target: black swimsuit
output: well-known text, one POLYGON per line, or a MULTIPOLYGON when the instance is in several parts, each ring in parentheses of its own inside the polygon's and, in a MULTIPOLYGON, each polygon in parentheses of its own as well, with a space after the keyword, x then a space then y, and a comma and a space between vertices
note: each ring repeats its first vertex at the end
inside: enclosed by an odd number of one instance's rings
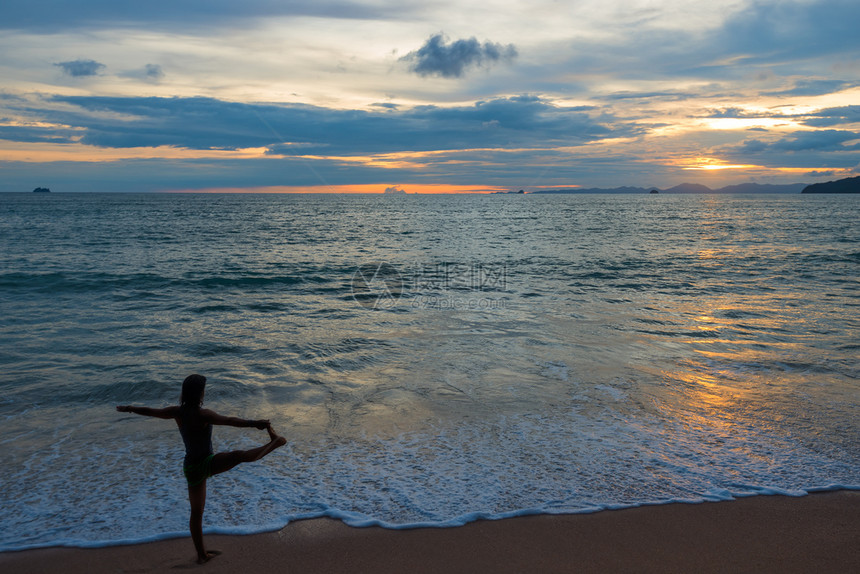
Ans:
POLYGON ((180 423, 179 427, 186 449, 183 470, 190 487, 201 483, 211 476, 211 461, 214 455, 212 445, 212 425, 207 423, 201 424, 184 424, 180 423))

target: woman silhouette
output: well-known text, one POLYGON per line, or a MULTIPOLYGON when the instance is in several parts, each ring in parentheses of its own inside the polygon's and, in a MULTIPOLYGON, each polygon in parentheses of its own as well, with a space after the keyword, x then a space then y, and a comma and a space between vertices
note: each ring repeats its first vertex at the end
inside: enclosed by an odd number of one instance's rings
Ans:
POLYGON ((116 411, 175 420, 182 436, 186 451, 183 469, 188 485, 188 493, 191 510, 189 525, 191 536, 197 552, 197 561, 202 564, 221 552, 212 550, 207 551, 203 543, 202 522, 206 496, 206 482, 209 477, 229 470, 241 463, 256 461, 286 443, 286 439, 276 434, 272 428, 269 420, 250 420, 223 416, 202 407, 206 380, 203 375, 193 374, 185 379, 182 386, 180 405, 161 408, 140 407, 131 405, 117 406, 116 411), (211 439, 213 425, 225 425, 237 427, 252 427, 268 431, 270 441, 265 445, 249 450, 237 450, 214 454, 211 439))

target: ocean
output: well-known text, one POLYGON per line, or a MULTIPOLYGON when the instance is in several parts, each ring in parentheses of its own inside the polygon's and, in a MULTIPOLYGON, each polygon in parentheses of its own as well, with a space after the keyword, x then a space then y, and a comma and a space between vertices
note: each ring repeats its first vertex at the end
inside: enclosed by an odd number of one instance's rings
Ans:
MULTIPOLYGON (((63 194, 0 194, 0 458, 0 551, 55 545, 90 547, 187 535, 188 509, 181 438, 173 422, 118 413, 115 404, 176 405, 182 379, 193 372, 208 377, 206 407, 245 418, 268 418, 289 443, 268 457, 211 479, 203 532, 246 533, 277 529, 296 519, 329 516, 355 526, 451 527, 475 520, 531 514, 579 513, 641 505, 860 488, 860 204, 856 197, 825 195, 361 195, 63 194)), ((215 450, 247 448, 267 442, 265 431, 216 427, 215 450)))

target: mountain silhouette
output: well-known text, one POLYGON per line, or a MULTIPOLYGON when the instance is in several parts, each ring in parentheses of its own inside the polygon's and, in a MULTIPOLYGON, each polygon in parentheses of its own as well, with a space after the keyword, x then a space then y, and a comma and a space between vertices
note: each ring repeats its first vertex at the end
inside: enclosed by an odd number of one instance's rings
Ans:
POLYGON ((810 185, 803 189, 801 193, 860 193, 860 176, 822 183, 819 183, 810 185))

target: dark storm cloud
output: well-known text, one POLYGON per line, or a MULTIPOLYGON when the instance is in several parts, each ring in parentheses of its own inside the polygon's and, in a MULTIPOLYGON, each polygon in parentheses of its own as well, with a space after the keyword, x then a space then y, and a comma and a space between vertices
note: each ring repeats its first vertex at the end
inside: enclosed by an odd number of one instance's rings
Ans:
POLYGON ((35 10, 33 0, 4 0, 0 22, 0 29, 23 30, 34 33, 52 33, 62 30, 86 28, 133 28, 177 30, 191 30, 213 26, 240 26, 245 22, 272 17, 307 16, 346 19, 396 18, 398 14, 409 9, 409 3, 400 2, 393 6, 386 2, 335 0, 294 1, 248 0, 238 2, 231 0, 182 1, 170 0, 150 0, 146 2, 117 2, 113 0, 88 0, 84 2, 69 2, 65 0, 40 0, 35 10))
POLYGON ((808 119, 804 121, 805 124, 814 127, 831 127, 837 125, 845 124, 860 123, 860 105, 849 105, 840 107, 823 109, 813 114, 808 119))
POLYGON ((121 148, 159 146, 173 146, 192 149, 231 149, 268 146, 273 152, 292 154, 342 155, 447 149, 538 147, 557 145, 577 145, 612 135, 618 137, 639 133, 640 127, 613 123, 612 118, 597 111, 557 106, 540 98, 528 96, 495 99, 457 107, 422 106, 401 110, 387 109, 376 111, 330 109, 307 105, 270 105, 227 102, 209 98, 143 98, 55 96, 48 103, 72 104, 72 108, 40 110, 39 115, 50 122, 75 128, 82 143, 96 146, 121 148))
POLYGON ((98 75, 99 71, 105 67, 105 65, 90 59, 78 59, 78 60, 62 62, 53 64, 63 69, 64 73, 73 77, 85 77, 98 75))
POLYGON ((437 34, 430 37, 421 48, 402 57, 401 61, 407 62, 411 70, 421 76, 435 75, 447 78, 457 78, 463 76, 467 68, 487 66, 500 61, 509 61, 516 57, 517 52, 513 44, 503 45, 498 43, 488 42, 481 43, 476 38, 462 39, 447 44, 443 34, 437 34))

